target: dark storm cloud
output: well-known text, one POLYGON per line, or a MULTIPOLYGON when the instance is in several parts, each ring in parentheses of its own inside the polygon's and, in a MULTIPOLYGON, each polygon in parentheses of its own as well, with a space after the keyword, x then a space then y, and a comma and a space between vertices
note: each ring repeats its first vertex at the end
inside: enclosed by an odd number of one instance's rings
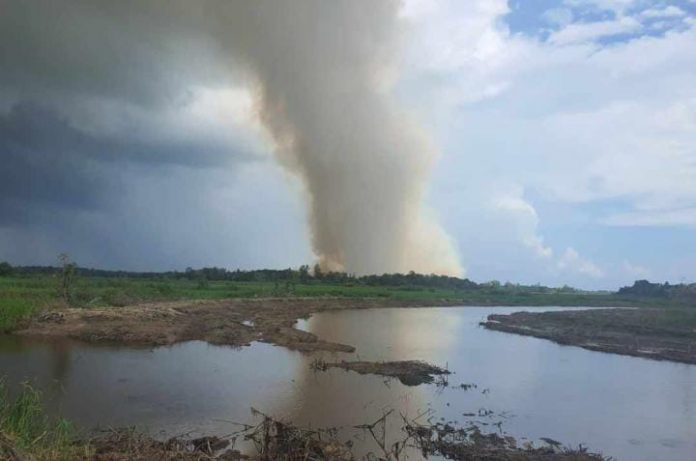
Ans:
MULTIPOLYGON (((237 128, 221 129, 187 112, 197 89, 228 88, 235 83, 229 59, 221 59, 217 45, 203 19, 202 7, 186 1, 140 0, 103 1, 99 0, 0 0, 0 259, 10 259, 15 263, 52 263, 56 254, 66 250, 85 263, 101 266, 157 268, 177 260, 170 244, 163 243, 162 232, 177 220, 178 229, 189 229, 212 217, 204 208, 214 178, 227 177, 233 182, 240 163, 259 157, 244 135, 236 142, 237 128)), ((180 242, 194 253, 202 248, 193 238, 180 242)))
POLYGON ((3 91, 15 93, 19 98, 60 96, 114 98, 142 105, 154 105, 178 102, 184 94, 181 89, 193 81, 202 84, 218 83, 228 78, 226 62, 217 55, 217 49, 206 29, 197 26, 196 8, 185 8, 187 2, 141 1, 120 0, 116 2, 108 1, 56 0, 47 1, 25 0, 5 0, 0 6, 0 60, 2 67, 0 86, 3 91))
POLYGON ((0 117, 0 195, 0 223, 6 224, 16 218, 11 211, 17 212, 17 204, 23 209, 34 203, 45 206, 54 205, 66 208, 93 208, 107 196, 113 187, 112 181, 108 180, 100 169, 94 154, 98 152, 99 143, 71 127, 68 123, 49 110, 30 104, 21 104, 13 107, 7 115, 0 117))
POLYGON ((176 142, 148 135, 140 130, 137 138, 129 132, 109 136, 91 133, 74 124, 72 111, 87 108, 94 118, 108 120, 114 104, 128 104, 148 107, 150 117, 156 121, 162 108, 180 105, 190 97, 188 86, 194 80, 198 85, 220 80, 223 73, 213 57, 216 48, 207 43, 208 35, 191 26, 196 15, 182 15, 174 2, 166 5, 162 2, 55 0, 49 1, 2 1, 0 9, 0 101, 8 105, 5 113, 0 112, 0 226, 28 220, 38 209, 56 208, 62 210, 100 210, 119 197, 124 167, 131 163, 150 170, 171 165, 198 167, 223 166, 232 159, 245 156, 214 140, 190 139, 176 142))
POLYGON ((147 170, 154 174, 168 166, 203 167, 221 167, 229 164, 231 159, 245 158, 245 155, 231 152, 228 146, 197 144, 195 140, 170 144, 163 142, 149 144, 140 140, 96 136, 75 128, 66 117, 53 110, 34 103, 21 103, 13 106, 9 113, 0 117, 0 225, 9 225, 29 221, 38 210, 57 209, 66 212, 73 210, 94 211, 110 206, 122 193, 122 174, 126 169, 132 173, 134 169, 147 170))

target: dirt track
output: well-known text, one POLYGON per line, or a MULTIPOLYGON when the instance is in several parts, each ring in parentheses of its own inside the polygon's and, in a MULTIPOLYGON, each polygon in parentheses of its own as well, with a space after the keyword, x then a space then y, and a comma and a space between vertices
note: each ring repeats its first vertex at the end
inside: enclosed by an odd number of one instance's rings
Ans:
POLYGON ((310 333, 293 328, 298 319, 307 318, 313 313, 327 310, 358 309, 377 307, 414 307, 422 304, 389 299, 313 298, 271 298, 267 299, 248 299, 162 302, 120 307, 52 310, 38 316, 24 329, 16 334, 41 337, 66 337, 83 341, 148 346, 168 345, 184 341, 201 340, 220 345, 243 346, 255 341, 265 342, 305 352, 320 351, 354 352, 353 346, 327 342, 310 333))

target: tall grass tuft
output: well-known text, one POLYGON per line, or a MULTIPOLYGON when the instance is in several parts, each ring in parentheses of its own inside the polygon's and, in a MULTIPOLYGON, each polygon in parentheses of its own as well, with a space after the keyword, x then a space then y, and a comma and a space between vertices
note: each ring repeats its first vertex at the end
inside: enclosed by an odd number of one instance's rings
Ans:
MULTIPOLYGON (((49 461, 64 461, 78 459, 89 453, 89 447, 75 443, 76 433, 71 423, 64 419, 52 419, 45 414, 42 403, 42 397, 40 392, 27 383, 23 383, 16 397, 12 398, 3 380, 0 380, 0 434, 2 439, 11 443, 14 450, 30 454, 37 459, 49 461)), ((0 460, 3 452, 0 448, 0 460)))
POLYGON ((19 298, 14 298, 4 299, 0 298, 0 333, 4 333, 9 332, 17 328, 20 323, 32 315, 35 311, 36 304, 31 300, 19 298))

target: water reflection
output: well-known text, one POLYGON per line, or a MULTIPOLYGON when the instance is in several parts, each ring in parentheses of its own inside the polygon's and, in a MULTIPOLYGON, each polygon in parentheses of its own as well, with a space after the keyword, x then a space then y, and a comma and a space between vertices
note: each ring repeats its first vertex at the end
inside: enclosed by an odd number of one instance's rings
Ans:
MULTIPOLYGON (((408 355, 414 343, 438 342, 445 347, 447 339, 439 334, 435 325, 425 323, 414 333, 411 322, 402 322, 396 310, 390 311, 377 310, 369 312, 368 316, 387 315, 374 324, 366 325, 359 316, 316 316, 301 326, 322 338, 357 346, 357 354, 327 353, 305 357, 303 366, 295 368, 295 384, 291 397, 280 412, 299 424, 315 427, 339 427, 352 428, 341 433, 344 438, 354 437, 356 432, 352 427, 374 422, 390 410, 394 410, 394 417, 387 419, 386 440, 390 444, 402 438, 402 421, 397 415, 402 414, 411 419, 428 408, 422 387, 407 387, 395 380, 377 376, 366 376, 337 369, 320 372, 313 371, 309 363, 319 357, 327 361, 354 360, 392 360, 408 355)), ((365 434, 366 438, 354 440, 358 453, 378 449, 370 437, 365 434)))

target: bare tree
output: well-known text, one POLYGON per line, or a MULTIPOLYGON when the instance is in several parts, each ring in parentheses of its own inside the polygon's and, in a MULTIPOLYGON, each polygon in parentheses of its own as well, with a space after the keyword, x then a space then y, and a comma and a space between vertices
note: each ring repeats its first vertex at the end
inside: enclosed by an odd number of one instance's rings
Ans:
POLYGON ((62 266, 61 281, 61 294, 66 303, 70 304, 72 299, 72 288, 76 272, 76 264, 70 259, 69 255, 63 253, 59 255, 58 259, 62 266))

